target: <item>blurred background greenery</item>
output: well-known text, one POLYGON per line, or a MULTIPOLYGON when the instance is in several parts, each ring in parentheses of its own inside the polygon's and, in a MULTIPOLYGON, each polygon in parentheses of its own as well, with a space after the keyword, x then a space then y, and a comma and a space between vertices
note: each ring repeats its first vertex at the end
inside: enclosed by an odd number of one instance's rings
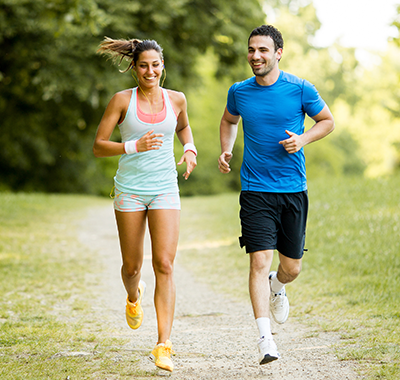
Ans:
MULTIPOLYGON (((279 67, 313 82, 334 113, 337 128, 333 135, 317 144, 306 147, 308 178, 324 176, 354 176, 379 177, 393 174, 400 169, 400 42, 394 38, 382 54, 380 63, 366 67, 357 60, 354 48, 346 48, 337 44, 322 49, 309 43, 321 25, 312 1, 288 0, 238 0, 231 2, 223 0, 126 0, 122 2, 107 0, 0 0, 0 191, 28 191, 103 194, 109 194, 119 157, 95 159, 92 153, 92 144, 97 126, 108 102, 115 92, 135 85, 130 73, 120 74, 116 65, 95 53, 103 37, 156 39, 163 48, 168 75, 164 86, 186 93, 190 120, 198 150, 198 166, 189 181, 181 181, 181 195, 213 194, 238 190, 240 185, 239 170, 241 159, 233 161, 233 171, 230 176, 220 176, 216 165, 219 154, 219 122, 225 106, 227 90, 233 82, 242 80, 252 75, 245 60, 248 34, 255 26, 271 22, 270 12, 274 13, 273 24, 282 31, 285 41, 284 55, 279 67)), ((234 152, 236 157, 241 157, 242 145, 239 137, 234 152)), ((176 155, 178 160, 182 150, 177 142, 176 155)), ((118 130, 112 138, 119 139, 118 130)), ((312 126, 308 119, 305 127, 312 126)))

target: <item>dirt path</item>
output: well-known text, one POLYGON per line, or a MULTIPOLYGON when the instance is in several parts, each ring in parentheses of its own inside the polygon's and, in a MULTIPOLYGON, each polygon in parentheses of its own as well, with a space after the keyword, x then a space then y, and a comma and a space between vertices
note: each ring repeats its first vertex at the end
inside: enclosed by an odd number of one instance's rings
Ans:
MULTIPOLYGON (((352 363, 339 361, 334 355, 332 347, 340 338, 335 334, 322 333, 315 334, 314 330, 289 320, 283 325, 273 324, 272 329, 281 356, 280 360, 261 366, 257 363, 257 330, 252 313, 250 303, 242 303, 230 300, 225 295, 217 294, 199 279, 195 279, 187 269, 179 265, 179 249, 175 270, 177 293, 177 301, 172 340, 176 354, 173 359, 176 368, 169 378, 187 380, 253 379, 294 380, 332 380, 359 379, 352 363)), ((98 312, 102 313, 105 322, 104 334, 124 336, 129 337, 129 343, 120 349, 135 352, 140 358, 138 366, 143 371, 144 375, 135 379, 145 379, 155 374, 159 376, 169 376, 167 372, 154 370, 154 365, 146 358, 157 340, 155 312, 153 302, 154 282, 148 240, 146 242, 146 254, 143 269, 143 279, 148 286, 143 303, 145 318, 139 330, 133 331, 126 325, 124 311, 126 294, 120 278, 120 269, 121 263, 119 246, 113 212, 111 206, 89 210, 86 220, 80 224, 80 239, 91 247, 104 263, 107 271, 101 275, 102 290, 97 303, 98 312)), ((98 279, 93 279, 93 283, 99 283, 98 279)))

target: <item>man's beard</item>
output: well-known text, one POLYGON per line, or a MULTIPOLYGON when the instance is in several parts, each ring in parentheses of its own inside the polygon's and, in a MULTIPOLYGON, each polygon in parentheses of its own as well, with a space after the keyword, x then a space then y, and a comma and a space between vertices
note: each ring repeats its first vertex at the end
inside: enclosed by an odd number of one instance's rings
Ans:
POLYGON ((253 73, 255 76, 264 77, 266 76, 273 70, 274 66, 266 65, 268 66, 259 69, 255 68, 252 65, 252 69, 253 73))
POLYGON ((253 72, 255 76, 264 77, 268 75, 272 70, 272 68, 265 69, 260 71, 261 72, 256 72, 254 68, 253 67, 253 72))

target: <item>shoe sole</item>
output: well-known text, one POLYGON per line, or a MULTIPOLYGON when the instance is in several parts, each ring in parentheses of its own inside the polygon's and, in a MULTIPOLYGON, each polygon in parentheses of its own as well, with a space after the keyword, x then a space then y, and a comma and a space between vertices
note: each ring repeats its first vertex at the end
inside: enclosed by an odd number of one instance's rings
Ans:
MULTIPOLYGON (((289 304, 288 309, 287 314, 286 314, 284 319, 279 321, 275 318, 275 316, 272 311, 272 307, 270 302, 270 313, 276 323, 281 324, 285 323, 288 318, 289 314, 289 310, 290 306, 289 304)), ((269 280, 271 276, 272 275, 278 272, 275 271, 271 271, 269 275, 269 280)), ((269 361, 272 361, 277 359, 273 359, 269 361)))
POLYGON ((141 283, 142 284, 143 290, 143 294, 141 296, 142 300, 146 292, 146 287, 147 287, 145 282, 141 280, 140 279, 139 287, 141 283))
POLYGON ((287 320, 289 315, 289 311, 288 311, 283 320, 277 320, 275 316, 272 312, 270 313, 272 316, 275 322, 279 324, 284 324, 287 320))
POLYGON ((266 364, 279 359, 279 357, 270 356, 269 354, 266 354, 262 360, 261 359, 260 365, 266 364))
POLYGON ((135 330, 136 330, 141 326, 143 321, 143 316, 142 319, 137 325, 133 325, 131 324, 127 321, 128 326, 132 329, 135 330))
POLYGON ((166 371, 173 372, 173 371, 174 370, 169 367, 164 367, 166 368, 156 365, 158 364, 155 364, 155 358, 153 354, 149 354, 151 355, 147 358, 157 366, 156 367, 166 371))
POLYGON ((276 323, 280 324, 284 324, 287 320, 290 312, 290 305, 288 301, 288 304, 287 313, 285 315, 283 319, 279 320, 275 317, 275 315, 272 311, 272 306, 270 301, 270 313, 276 323))

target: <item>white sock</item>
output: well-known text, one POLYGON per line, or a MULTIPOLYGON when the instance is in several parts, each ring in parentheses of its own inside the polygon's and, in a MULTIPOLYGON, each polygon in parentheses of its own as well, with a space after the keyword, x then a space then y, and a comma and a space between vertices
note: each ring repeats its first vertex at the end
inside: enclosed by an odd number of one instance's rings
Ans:
POLYGON ((257 326, 259 330, 260 338, 262 338, 264 337, 268 339, 268 338, 272 338, 271 330, 270 325, 270 318, 265 317, 261 317, 256 319, 257 326))
POLYGON ((270 285, 271 283, 271 289, 273 293, 277 294, 281 291, 285 284, 280 282, 277 277, 276 272, 271 278, 270 285))

